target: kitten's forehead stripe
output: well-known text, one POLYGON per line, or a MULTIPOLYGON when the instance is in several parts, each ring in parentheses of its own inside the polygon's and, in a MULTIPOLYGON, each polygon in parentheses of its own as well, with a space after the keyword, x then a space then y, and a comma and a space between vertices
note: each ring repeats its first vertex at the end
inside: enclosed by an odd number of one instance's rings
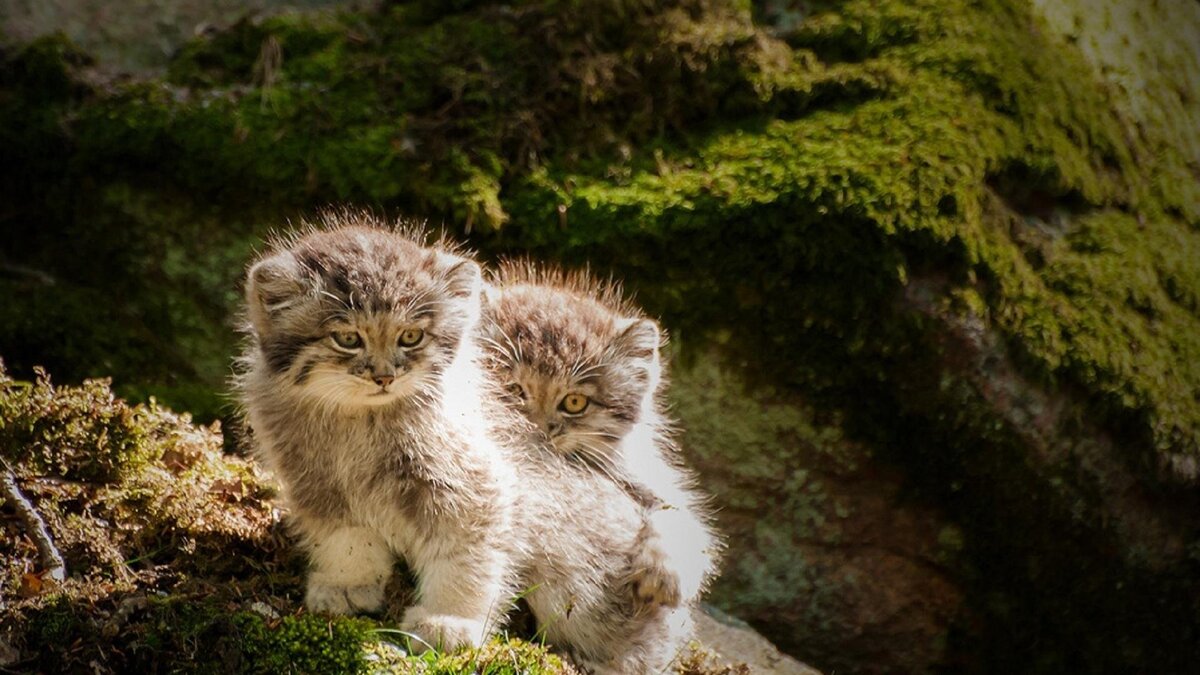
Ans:
POLYGON ((514 344, 523 361, 542 370, 548 375, 576 371, 581 362, 585 368, 601 363, 610 344, 619 333, 614 316, 608 309, 596 303, 549 289, 526 286, 503 290, 493 310, 496 325, 514 344))
POLYGON ((275 372, 283 372, 289 368, 305 347, 321 339, 310 335, 286 334, 273 335, 262 346, 267 365, 275 372))
POLYGON ((297 257, 301 265, 322 282, 323 289, 335 305, 378 312, 390 312, 410 300, 415 293, 424 291, 436 283, 428 267, 429 254, 413 246, 409 248, 406 242, 389 237, 381 241, 371 242, 366 234, 360 233, 350 238, 336 237, 337 233, 325 233, 306 240, 297 257))

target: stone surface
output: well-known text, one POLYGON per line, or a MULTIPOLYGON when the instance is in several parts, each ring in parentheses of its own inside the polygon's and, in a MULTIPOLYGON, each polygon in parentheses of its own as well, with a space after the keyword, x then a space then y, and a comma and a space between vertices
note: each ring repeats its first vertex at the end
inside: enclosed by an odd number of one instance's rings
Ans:
POLYGON ((695 611, 696 639, 717 657, 718 662, 729 665, 745 664, 750 667, 752 673, 764 675, 821 675, 817 671, 782 653, 769 642, 746 624, 711 607, 695 611))
POLYGON ((178 48, 197 35, 224 27, 249 13, 276 13, 289 10, 308 9, 345 4, 344 0, 122 0, 115 2, 104 0, 6 0, 0 3, 0 39, 10 42, 23 42, 44 34, 60 31, 102 59, 106 69, 119 72, 161 71, 178 48))
POLYGON ((1155 137, 1156 142, 1170 146, 1200 166, 1200 108, 1195 97, 1200 90, 1200 6, 1189 0, 1153 0, 1146 2, 1123 0, 1034 0, 1033 4, 1045 19, 1049 28, 1080 49, 1095 68, 1098 76, 1111 84, 1122 108, 1138 125, 1141 131, 1155 137))
POLYGON ((887 672, 899 664, 914 671, 927 669, 947 658, 947 636, 956 617, 963 612, 964 592, 956 575, 964 535, 943 512, 906 494, 904 472, 879 464, 869 446, 847 439, 835 420, 818 421, 814 410, 797 397, 775 390, 749 387, 737 375, 709 360, 675 375, 672 402, 685 430, 684 443, 690 464, 700 472, 701 483, 714 497, 718 525, 730 542, 721 578, 709 599, 752 625, 768 638, 829 671, 887 672))

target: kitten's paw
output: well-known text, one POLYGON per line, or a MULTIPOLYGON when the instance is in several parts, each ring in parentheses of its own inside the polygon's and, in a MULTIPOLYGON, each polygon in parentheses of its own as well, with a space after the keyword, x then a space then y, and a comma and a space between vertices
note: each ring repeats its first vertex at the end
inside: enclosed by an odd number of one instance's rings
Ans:
POLYGON ((384 597, 384 586, 380 584, 347 586, 310 582, 306 594, 306 605, 310 611, 342 615, 364 612, 375 612, 381 609, 384 597))
POLYGON ((411 633, 420 639, 413 641, 412 647, 414 652, 419 653, 431 648, 444 652, 450 652, 466 646, 479 647, 485 639, 485 627, 482 621, 462 617, 432 613, 422 607, 414 606, 406 611, 401 627, 406 632, 411 633))
POLYGON ((639 607, 651 607, 655 606, 678 607, 682 601, 680 575, 667 568, 667 560, 660 548, 653 546, 647 546, 634 558, 630 580, 634 595, 635 605, 639 607))

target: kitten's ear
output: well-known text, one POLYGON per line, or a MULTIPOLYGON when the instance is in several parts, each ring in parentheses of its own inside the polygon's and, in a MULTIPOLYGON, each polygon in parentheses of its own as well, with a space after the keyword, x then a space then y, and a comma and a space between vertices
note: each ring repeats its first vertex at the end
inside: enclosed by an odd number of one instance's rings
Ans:
POLYGON ((652 319, 641 318, 623 320, 623 330, 613 342, 613 349, 618 353, 630 358, 648 361, 656 363, 659 358, 659 350, 661 342, 661 332, 656 322, 652 319))
POLYGON ((257 331, 263 332, 268 328, 272 316, 295 303, 305 291, 302 274, 300 266, 291 254, 284 252, 259 261, 250 268, 246 286, 246 299, 251 321, 257 331))
POLYGON ((482 291, 483 286, 482 271, 478 263, 471 260, 447 254, 440 254, 441 261, 446 265, 447 291, 453 296, 466 299, 478 299, 482 291))

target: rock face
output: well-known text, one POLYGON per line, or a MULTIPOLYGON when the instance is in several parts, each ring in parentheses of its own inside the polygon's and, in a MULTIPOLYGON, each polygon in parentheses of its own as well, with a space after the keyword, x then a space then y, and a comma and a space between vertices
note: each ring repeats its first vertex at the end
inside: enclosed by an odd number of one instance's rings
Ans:
POLYGON ((964 534, 941 512, 907 495, 903 472, 879 464, 865 445, 849 440, 834 419, 819 423, 817 414, 798 397, 777 391, 751 390, 736 376, 707 360, 675 378, 673 404, 684 426, 690 463, 701 473, 703 485, 715 498, 719 526, 731 543, 721 581, 709 599, 753 624, 769 638, 818 663, 828 671, 887 672, 899 663, 918 671, 947 659, 947 636, 955 619, 964 611, 964 594, 957 575, 964 534))
POLYGON ((1200 162, 1196 154, 1197 4, 988 0, 563 2, 555 0, 429 2, 414 0, 336 14, 293 14, 245 21, 187 42, 157 80, 100 80, 88 56, 58 37, 5 51, 0 85, 0 244, 0 350, 17 372, 45 362, 64 378, 112 374, 127 390, 212 417, 235 341, 228 316, 252 241, 296 211, 343 202, 429 216, 468 237, 488 256, 514 252, 611 271, 628 283, 679 344, 674 395, 686 444, 732 543, 714 601, 805 662, 836 672, 998 671, 1029 672, 1188 671, 1200 655, 1200 162))
POLYGON ((1194 41, 1200 34, 1200 11, 1188 0, 1164 0, 1148 3, 1133 3, 1122 0, 1080 0, 1068 1, 1034 0, 1033 5, 1049 29, 1078 46, 1099 77, 1109 84, 1117 106, 1137 125, 1138 131, 1156 138, 1157 142, 1176 146, 1181 154, 1193 163, 1200 162, 1200 110, 1193 104, 1195 92, 1200 91, 1200 50, 1194 41))
POLYGON ((192 36, 235 21, 247 14, 292 9, 308 9, 339 4, 339 0, 120 0, 113 2, 90 0, 57 0, 50 3, 7 2, 0 4, 0 40, 7 42, 23 42, 48 33, 61 32, 99 58, 106 69, 117 72, 162 70, 175 50, 192 36), (102 32, 95 29, 99 24, 107 27, 102 32))
POLYGON ((770 643, 744 623, 710 607, 696 611, 696 639, 716 654, 718 662, 732 666, 744 665, 749 667, 751 673, 766 675, 821 675, 817 671, 780 652, 770 643))

